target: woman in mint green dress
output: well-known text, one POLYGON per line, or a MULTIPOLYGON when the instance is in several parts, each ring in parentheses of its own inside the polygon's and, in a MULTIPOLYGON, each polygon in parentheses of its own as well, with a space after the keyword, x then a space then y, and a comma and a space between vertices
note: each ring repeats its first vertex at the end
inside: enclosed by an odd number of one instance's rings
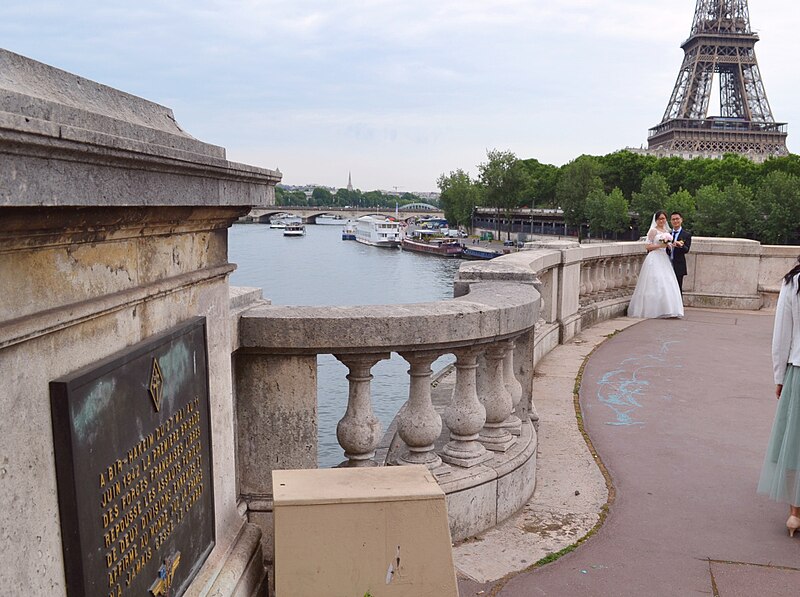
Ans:
POLYGON ((800 256, 797 264, 784 277, 777 304, 773 334, 772 351, 776 395, 779 401, 758 486, 758 492, 768 494, 773 500, 790 504, 789 516, 786 525, 791 538, 800 527, 800 256))

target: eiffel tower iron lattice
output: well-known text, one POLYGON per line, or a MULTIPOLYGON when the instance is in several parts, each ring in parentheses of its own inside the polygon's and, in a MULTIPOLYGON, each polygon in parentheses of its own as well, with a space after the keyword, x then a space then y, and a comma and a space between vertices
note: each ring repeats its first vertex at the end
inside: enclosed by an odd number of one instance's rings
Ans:
POLYGON ((775 122, 767 98, 753 47, 760 37, 750 29, 748 0, 697 0, 690 36, 681 46, 685 53, 675 86, 661 122, 650 130, 648 141, 649 153, 687 157, 720 157, 725 153, 738 153, 760 162, 770 156, 789 155, 786 146, 787 124, 775 122), (720 95, 719 116, 708 116, 714 74, 718 74, 720 95))

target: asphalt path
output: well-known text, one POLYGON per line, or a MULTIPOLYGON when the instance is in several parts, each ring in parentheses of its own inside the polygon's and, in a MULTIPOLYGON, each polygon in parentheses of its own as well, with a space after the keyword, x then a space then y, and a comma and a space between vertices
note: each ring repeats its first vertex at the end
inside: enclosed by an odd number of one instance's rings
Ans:
POLYGON ((789 508, 756 494, 755 490, 776 405, 769 355, 773 313, 689 309, 683 320, 645 320, 626 329, 600 345, 587 361, 580 388, 580 402, 586 431, 609 474, 614 489, 607 518, 598 532, 575 550, 551 564, 515 575, 499 584, 482 586, 485 595, 520 596, 628 596, 717 595, 723 597, 754 595, 779 596, 800 595, 800 535, 790 539, 784 527, 789 508))

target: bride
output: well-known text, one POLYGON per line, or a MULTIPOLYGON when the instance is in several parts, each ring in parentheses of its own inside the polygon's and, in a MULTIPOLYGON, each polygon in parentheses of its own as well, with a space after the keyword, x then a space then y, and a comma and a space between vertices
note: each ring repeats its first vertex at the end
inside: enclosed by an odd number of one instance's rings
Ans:
POLYGON ((674 271, 666 249, 672 245, 672 232, 666 227, 667 216, 665 211, 657 211, 654 215, 647 237, 646 248, 648 253, 640 270, 637 283, 628 308, 628 316, 640 318, 660 318, 683 317, 684 313, 682 298, 674 271))

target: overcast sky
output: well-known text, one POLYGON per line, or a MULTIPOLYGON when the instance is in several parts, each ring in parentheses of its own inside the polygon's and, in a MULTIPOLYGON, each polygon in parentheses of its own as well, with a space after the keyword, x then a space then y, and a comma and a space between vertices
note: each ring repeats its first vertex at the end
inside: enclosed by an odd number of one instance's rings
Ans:
MULTIPOLYGON (((283 183, 346 186, 349 171, 357 189, 436 190, 437 176, 462 167, 474 176, 488 149, 511 150, 519 157, 560 165, 584 153, 601 155, 626 147, 646 145, 647 129, 661 121, 683 57, 680 44, 688 37, 696 0, 199 0, 74 1, 1 0, 0 5, 0 47, 171 107, 183 129, 201 140, 226 147, 229 159, 283 171, 283 183)), ((800 8, 795 0, 750 0, 751 26, 762 37, 755 50, 775 119, 789 123, 788 149, 800 153, 800 8)))

